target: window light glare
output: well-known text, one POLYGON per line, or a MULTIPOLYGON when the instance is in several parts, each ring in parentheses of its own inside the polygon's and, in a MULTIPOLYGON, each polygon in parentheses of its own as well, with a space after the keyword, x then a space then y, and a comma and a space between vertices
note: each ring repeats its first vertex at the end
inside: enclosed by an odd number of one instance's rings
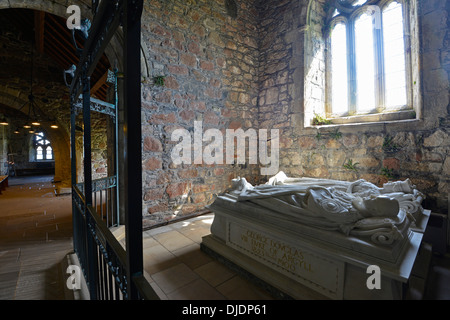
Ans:
POLYGON ((346 25, 341 23, 335 26, 332 32, 331 39, 332 43, 332 112, 335 114, 343 114, 347 109, 348 104, 347 69, 347 52, 346 25))
POLYGON ((374 45, 372 26, 372 17, 365 13, 356 20, 355 25, 355 43, 357 90, 357 112, 368 112, 376 108, 375 95, 375 68, 374 45))
POLYGON ((359 0, 355 1, 352 5, 352 6, 356 7, 354 6, 359 6, 364 4, 367 0, 359 0))
POLYGON ((402 1, 360 0, 341 0, 342 5, 353 14, 346 19, 336 15, 336 10, 330 22, 329 47, 327 60, 328 64, 327 85, 331 87, 327 91, 327 110, 334 116, 360 115, 391 112, 411 108, 409 98, 411 71, 408 65, 408 51, 405 44, 406 35, 404 13, 405 5, 402 1), (373 12, 378 13, 374 17, 373 12), (350 56, 349 50, 353 52, 350 56), (374 11, 369 13, 365 11, 374 11))
POLYGON ((52 160, 54 159, 53 152, 50 141, 46 138, 45 134, 41 131, 37 131, 35 134, 33 143, 35 150, 36 160, 52 160))
POLYGON ((385 76, 386 82, 386 92, 385 103, 387 109, 393 109, 407 105, 406 86, 406 74, 404 50, 404 46, 403 17, 401 4, 394 2, 383 10, 383 20, 386 27, 384 30, 384 58, 387 72, 385 76))

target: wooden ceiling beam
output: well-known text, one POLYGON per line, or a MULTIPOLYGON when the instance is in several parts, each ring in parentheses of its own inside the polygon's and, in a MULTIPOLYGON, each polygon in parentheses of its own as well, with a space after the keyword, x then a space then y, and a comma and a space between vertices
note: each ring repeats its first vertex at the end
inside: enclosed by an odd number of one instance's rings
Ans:
MULTIPOLYGON (((59 21, 58 22, 58 18, 52 15, 49 15, 50 19, 53 23, 49 23, 49 25, 55 33, 59 35, 63 40, 67 47, 71 49, 71 51, 75 52, 75 50, 72 38, 72 34, 69 30, 65 24, 60 24, 63 22, 59 21)), ((82 46, 77 40, 77 45, 78 47, 82 47, 82 46)))
POLYGON ((47 39, 51 42, 47 41, 47 47, 50 48, 50 47, 57 50, 61 53, 63 57, 69 61, 74 64, 77 64, 79 59, 76 55, 74 51, 73 51, 70 46, 69 48, 65 42, 66 40, 65 41, 64 37, 61 43, 61 39, 58 35, 57 30, 55 30, 50 24, 50 28, 55 32, 48 32, 47 39))
POLYGON ((47 32, 50 34, 54 35, 54 38, 57 38, 61 40, 63 40, 59 42, 66 47, 72 54, 74 56, 76 56, 75 51, 73 44, 71 40, 71 35, 68 31, 68 29, 66 30, 61 29, 54 17, 50 16, 51 20, 55 23, 48 23, 48 27, 50 28, 52 32, 47 32))
POLYGON ((97 82, 93 84, 91 88, 91 94, 95 94, 106 82, 108 74, 108 70, 96 81, 97 82))
POLYGON ((76 57, 71 57, 71 53, 68 53, 68 52, 67 48, 60 43, 56 38, 54 38, 52 33, 47 34, 47 39, 51 40, 52 42, 51 44, 47 43, 47 49, 46 49, 48 56, 56 60, 60 60, 62 64, 64 64, 63 68, 65 69, 69 68, 72 64, 77 64, 77 62, 76 57))
MULTIPOLYGON (((58 17, 51 15, 47 15, 50 19, 48 25, 49 28, 53 30, 52 34, 58 35, 59 38, 60 36, 67 47, 66 49, 71 51, 72 58, 75 54, 75 52, 71 50, 74 46, 72 42, 72 34, 66 26, 64 21, 58 17)), ((95 71, 90 77, 95 79, 94 81, 101 78, 104 71, 110 68, 110 62, 104 54, 99 61, 97 67, 95 71)), ((83 45, 77 40, 77 46, 81 48, 83 45)), ((79 60, 78 56, 75 61, 79 60)), ((78 38, 78 36, 75 37, 78 38)))
POLYGON ((43 53, 44 51, 44 38, 45 18, 45 12, 41 11, 34 11, 34 22, 35 38, 36 48, 39 53, 43 53))

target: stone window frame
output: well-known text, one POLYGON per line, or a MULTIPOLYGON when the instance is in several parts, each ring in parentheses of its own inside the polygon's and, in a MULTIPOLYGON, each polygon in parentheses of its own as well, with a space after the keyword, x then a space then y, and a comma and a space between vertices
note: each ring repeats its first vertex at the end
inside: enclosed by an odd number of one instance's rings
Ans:
MULTIPOLYGON (((421 87, 420 56, 419 58, 420 50, 418 28, 419 28, 417 0, 369 0, 360 6, 357 6, 347 17, 340 15, 333 17, 336 7, 333 3, 328 7, 323 36, 325 43, 325 105, 324 112, 331 125, 335 125, 377 123, 384 122, 421 120, 423 115, 422 106, 421 87), (396 111, 390 111, 356 115, 349 115, 333 116, 331 112, 331 77, 330 73, 331 59, 331 31, 335 24, 343 22, 347 24, 347 36, 354 36, 351 26, 353 22, 365 9, 368 5, 376 5, 380 7, 381 11, 393 2, 397 2, 402 4, 404 19, 405 57, 406 71, 407 97, 408 103, 404 109, 396 111)), ((348 68, 354 68, 354 58, 348 68)), ((384 93, 375 92, 379 100, 379 95, 384 93)), ((381 37, 378 41, 382 41, 381 37)))

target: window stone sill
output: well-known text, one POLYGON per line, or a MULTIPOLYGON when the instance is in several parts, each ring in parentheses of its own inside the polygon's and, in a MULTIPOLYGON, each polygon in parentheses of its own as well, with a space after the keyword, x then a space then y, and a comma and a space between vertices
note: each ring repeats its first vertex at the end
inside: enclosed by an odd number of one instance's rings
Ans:
POLYGON ((331 118, 331 124, 325 125, 312 125, 307 127, 318 128, 322 128, 342 126, 349 126, 372 125, 377 125, 389 123, 409 123, 419 121, 416 116, 416 113, 412 110, 404 110, 406 111, 401 111, 385 113, 352 116, 335 118, 331 118))

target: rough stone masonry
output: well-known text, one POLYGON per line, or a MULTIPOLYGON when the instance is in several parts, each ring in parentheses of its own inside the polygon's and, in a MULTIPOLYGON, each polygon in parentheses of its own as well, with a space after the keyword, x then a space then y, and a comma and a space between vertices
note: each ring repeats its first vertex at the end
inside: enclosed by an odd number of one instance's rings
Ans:
POLYGON ((176 143, 169 139, 174 129, 182 128, 192 132, 194 121, 202 121, 205 128, 230 129, 280 129, 280 169, 292 176, 308 176, 347 180, 362 178, 379 185, 388 180, 410 178, 417 188, 428 195, 423 206, 439 212, 446 212, 450 178, 449 99, 449 20, 450 4, 446 1, 421 1, 418 17, 422 34, 420 46, 422 61, 417 62, 422 73, 423 118, 418 123, 398 122, 324 128, 304 127, 309 111, 324 104, 325 80, 325 41, 322 34, 325 17, 326 0, 274 1, 237 1, 237 14, 235 18, 227 13, 224 0, 208 1, 196 0, 186 1, 146 1, 142 20, 143 40, 148 50, 146 58, 151 74, 143 83, 143 130, 144 202, 146 218, 149 224, 166 220, 200 210, 229 186, 232 178, 243 175, 252 183, 264 182, 267 177, 261 176, 256 165, 174 165, 170 158, 170 152, 176 143), (165 76, 165 86, 154 85, 152 77, 165 76), (350 159, 356 167, 345 166, 350 159))

